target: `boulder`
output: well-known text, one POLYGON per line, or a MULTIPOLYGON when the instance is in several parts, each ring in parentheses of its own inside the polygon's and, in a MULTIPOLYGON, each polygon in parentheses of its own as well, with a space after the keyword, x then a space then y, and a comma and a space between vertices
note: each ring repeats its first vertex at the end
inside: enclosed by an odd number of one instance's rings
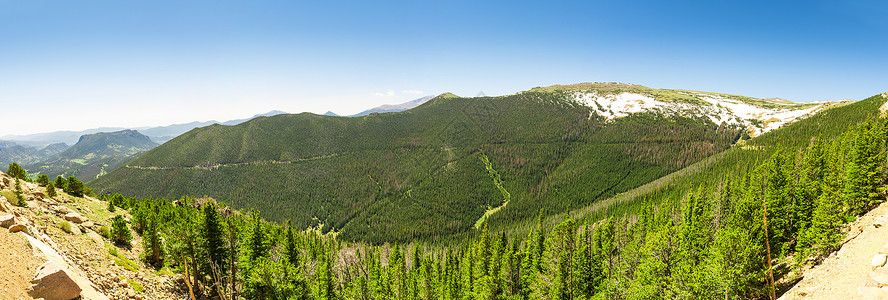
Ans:
POLYGON ((856 299, 879 300, 888 300, 888 293, 885 289, 873 287, 859 287, 856 299))
POLYGON ((65 215, 65 220, 73 222, 79 224, 88 221, 88 219, 78 213, 74 212, 70 212, 65 215))
POLYGON ((0 226, 7 228, 15 224, 15 220, 13 215, 0 215, 0 226))
POLYGON ((51 261, 48 261, 41 266, 31 281, 32 285, 29 288, 29 294, 35 298, 42 298, 46 300, 68 300, 76 298, 80 295, 81 289, 69 275, 59 266, 51 261))
POLYGON ((886 261, 887 259, 888 261, 888 254, 878 254, 874 255, 871 261, 871 266, 873 270, 874 270, 881 267, 885 265, 886 261))
POLYGON ((85 221, 87 222, 83 222, 81 225, 88 228, 92 228, 94 225, 94 223, 90 221, 85 221))
POLYGON ((866 280, 864 286, 867 287, 879 287, 888 286, 888 271, 880 269, 873 272, 868 272, 866 280))
POLYGON ((71 234, 78 235, 82 234, 83 233, 79 226, 73 225, 71 227, 71 234))
POLYGON ((12 233, 18 232, 21 231, 26 231, 26 226, 21 224, 16 224, 9 227, 9 232, 12 233))
POLYGON ((53 210, 57 212, 57 213, 64 214, 72 213, 72 211, 67 207, 62 205, 58 205, 53 207, 53 210))
POLYGON ((12 207, 10 203, 8 201, 6 197, 0 196, 0 212, 4 212, 8 213, 12 212, 12 207))

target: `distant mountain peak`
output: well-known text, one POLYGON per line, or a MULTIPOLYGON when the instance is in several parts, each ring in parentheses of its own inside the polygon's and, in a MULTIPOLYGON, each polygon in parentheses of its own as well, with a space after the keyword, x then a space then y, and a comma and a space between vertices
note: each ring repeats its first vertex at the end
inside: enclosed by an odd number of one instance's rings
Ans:
POLYGON ((349 116, 352 117, 365 116, 374 113, 379 113, 398 112, 408 110, 416 107, 434 98, 434 96, 426 96, 421 98, 398 104, 386 104, 373 108, 366 110, 356 114, 349 116))
POLYGON ((323 115, 328 116, 339 116, 339 115, 331 111, 328 111, 323 114, 323 115))

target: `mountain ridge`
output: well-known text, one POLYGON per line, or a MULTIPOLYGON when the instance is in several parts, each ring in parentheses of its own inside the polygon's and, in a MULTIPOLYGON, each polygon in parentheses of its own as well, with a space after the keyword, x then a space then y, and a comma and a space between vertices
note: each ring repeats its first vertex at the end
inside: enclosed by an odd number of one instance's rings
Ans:
MULTIPOLYGON (((343 237, 385 241, 438 236, 473 229, 491 210, 493 218, 531 218, 542 206, 556 213, 626 191, 730 147, 748 128, 727 122, 717 123, 705 116, 682 116, 680 111, 643 109, 623 115, 610 115, 594 101, 580 102, 573 92, 530 91, 499 97, 462 98, 446 92, 409 111, 349 118, 330 117, 311 114, 283 115, 257 119, 233 127, 211 126, 190 131, 140 156, 125 166, 89 183, 99 190, 140 196, 176 198, 188 192, 208 195, 240 208, 253 207, 272 220, 291 219, 301 228, 324 224, 324 231, 341 230, 343 237), (409 230, 397 226, 397 219, 424 220, 409 230), (213 186, 196 186, 187 181, 205 182, 213 186), (464 207, 459 211, 447 211, 447 207, 464 207), (399 209, 391 212, 390 204, 399 209)), ((655 92, 680 95, 702 107, 718 107, 692 95, 649 89, 655 92)), ((788 106, 766 102, 777 110, 788 106)))

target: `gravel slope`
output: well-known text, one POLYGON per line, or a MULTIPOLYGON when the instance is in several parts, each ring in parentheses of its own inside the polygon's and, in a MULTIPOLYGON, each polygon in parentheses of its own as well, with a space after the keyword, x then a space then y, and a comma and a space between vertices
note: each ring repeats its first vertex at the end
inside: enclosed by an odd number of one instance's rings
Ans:
POLYGON ((850 227, 845 243, 839 251, 835 252, 820 264, 803 271, 803 279, 783 295, 780 299, 857 299, 857 289, 863 286, 867 273, 871 271, 871 261, 873 257, 888 241, 888 222, 885 221, 888 216, 888 203, 884 203, 879 206, 854 222, 850 227))

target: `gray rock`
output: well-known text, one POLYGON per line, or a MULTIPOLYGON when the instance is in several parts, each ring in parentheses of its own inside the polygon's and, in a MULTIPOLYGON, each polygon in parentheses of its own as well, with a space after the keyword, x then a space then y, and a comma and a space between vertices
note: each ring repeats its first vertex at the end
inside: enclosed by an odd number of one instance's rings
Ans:
POLYGON ((81 289, 67 273, 59 266, 51 261, 48 261, 41 266, 31 281, 32 284, 29 288, 29 294, 35 298, 42 298, 46 300, 69 300, 80 296, 81 289))
POLYGON ((72 211, 67 207, 62 205, 58 205, 53 207, 53 210, 59 213, 64 214, 72 213, 72 211))
POLYGON ((12 215, 4 215, 0 216, 0 226, 1 226, 5 228, 9 228, 11 226, 15 224, 14 216, 12 215))
POLYGON ((65 220, 73 222, 79 224, 88 221, 88 219, 78 213, 74 212, 70 212, 65 215, 65 220))

